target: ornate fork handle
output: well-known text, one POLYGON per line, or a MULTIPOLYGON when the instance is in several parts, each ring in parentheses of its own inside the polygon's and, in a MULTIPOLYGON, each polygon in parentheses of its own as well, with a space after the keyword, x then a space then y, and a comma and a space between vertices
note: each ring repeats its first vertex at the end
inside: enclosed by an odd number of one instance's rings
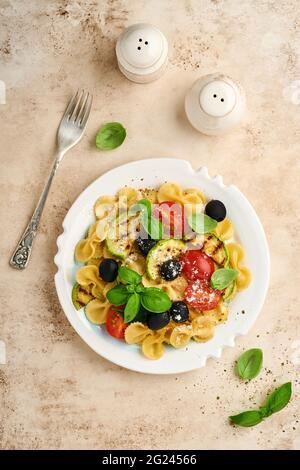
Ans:
POLYGON ((29 261, 33 244, 34 239, 37 232, 38 227, 42 213, 44 207, 46 202, 47 198, 53 179, 63 155, 59 154, 54 163, 52 169, 38 202, 31 219, 24 232, 10 260, 10 264, 12 267, 20 270, 25 269, 29 261))
POLYGON ((23 234, 10 260, 10 265, 19 270, 25 269, 29 261, 34 241, 44 206, 55 174, 60 162, 66 152, 79 142, 83 135, 87 124, 92 104, 92 95, 87 92, 78 90, 73 96, 69 102, 60 123, 57 134, 57 139, 58 153, 45 186, 39 199, 38 203, 30 221, 23 234))

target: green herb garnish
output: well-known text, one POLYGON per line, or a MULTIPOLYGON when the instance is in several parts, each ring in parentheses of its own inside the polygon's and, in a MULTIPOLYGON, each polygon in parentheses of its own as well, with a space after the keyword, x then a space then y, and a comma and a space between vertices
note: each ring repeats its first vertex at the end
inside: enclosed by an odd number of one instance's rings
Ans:
POLYGON ((222 290, 229 286, 237 277, 239 272, 235 269, 227 268, 221 268, 219 269, 218 269, 212 274, 210 282, 211 282, 211 286, 215 289, 222 290))
POLYGON ((260 410, 249 410, 251 411, 246 411, 241 413, 237 415, 231 416, 230 417, 231 422, 235 424, 240 426, 247 427, 253 426, 258 424, 262 421, 263 417, 263 416, 260 410))
POLYGON ((126 137, 126 129, 120 123, 116 122, 112 122, 104 125, 99 129, 96 135, 96 147, 102 150, 110 150, 114 149, 118 147, 122 144, 126 137))
POLYGON ((288 382, 276 389, 269 395, 265 404, 265 406, 267 409, 267 416, 269 416, 281 410, 287 405, 290 400, 292 393, 292 386, 291 382, 288 382))
POLYGON ((131 207, 129 211, 129 215, 134 215, 140 212, 140 222, 144 229, 149 235, 153 240, 158 240, 162 239, 163 235, 163 227, 162 222, 152 216, 152 206, 150 201, 146 199, 140 199, 136 204, 131 207))
POLYGON ((253 348, 246 351, 240 356, 237 362, 236 367, 236 372, 241 378, 246 380, 250 380, 256 377, 259 373, 261 369, 263 361, 263 354, 262 350, 257 348, 253 348))
POLYGON ((253 410, 247 411, 241 413, 230 417, 231 422, 235 424, 240 426, 247 427, 253 426, 260 423, 264 418, 268 417, 277 412, 281 410, 289 403, 292 393, 292 386, 291 382, 287 382, 276 389, 268 396, 264 405, 257 410, 253 410))
POLYGON ((124 320, 126 324, 134 320, 140 309, 141 305, 150 312, 157 313, 162 313, 170 309, 172 303, 169 297, 162 289, 149 287, 149 288, 143 286, 141 282, 142 278, 138 273, 124 266, 119 268, 118 275, 118 280, 126 284, 119 284, 108 291, 106 295, 109 302, 114 305, 125 305, 124 314, 124 320))
POLYGON ((166 292, 159 288, 149 287, 150 288, 145 288, 141 296, 141 302, 143 307, 147 310, 151 312, 158 313, 162 313, 170 309, 172 303, 169 297, 166 292))
POLYGON ((138 313, 140 308, 141 300, 139 293, 133 292, 130 296, 126 304, 124 311, 124 319, 126 323, 128 323, 134 319, 138 313))
POLYGON ((141 275, 134 271, 124 266, 120 266, 118 270, 118 277, 121 282, 127 284, 134 284, 136 285, 141 283, 142 277, 141 275))
POLYGON ((203 213, 194 213, 196 214, 191 214, 188 218, 188 222, 189 226, 193 229, 193 231, 199 234, 203 234, 212 232, 217 226, 218 222, 207 215, 203 213))
POLYGON ((108 291, 106 295, 107 298, 110 303, 116 306, 118 306, 126 304, 130 294, 128 291, 126 286, 124 285, 119 284, 108 291))

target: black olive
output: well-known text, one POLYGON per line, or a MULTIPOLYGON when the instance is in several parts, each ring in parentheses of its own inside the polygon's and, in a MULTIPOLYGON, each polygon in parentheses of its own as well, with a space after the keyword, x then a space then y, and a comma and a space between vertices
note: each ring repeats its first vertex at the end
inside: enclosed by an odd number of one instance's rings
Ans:
POLYGON ((169 311, 167 311, 163 313, 150 313, 147 318, 147 322, 148 326, 151 330, 158 330, 164 327, 169 323, 170 319, 170 315, 169 311))
POLYGON ((206 204, 205 211, 206 214, 213 219, 219 222, 220 222, 225 219, 226 215, 226 210, 225 206, 221 201, 217 200, 211 200, 210 202, 206 204))
POLYGON ((174 301, 172 305, 170 311, 171 317, 173 321, 177 323, 181 323, 187 321, 189 317, 189 311, 188 307, 185 302, 181 301, 174 301))
POLYGON ((103 280, 107 282, 111 282, 115 280, 117 278, 118 272, 118 263, 113 259, 107 258, 102 261, 99 266, 99 272, 100 276, 103 280))
POLYGON ((144 256, 146 256, 150 250, 157 242, 157 241, 150 238, 144 238, 139 236, 136 240, 136 243, 139 249, 144 256))
POLYGON ((181 271, 181 263, 178 261, 170 259, 166 261, 161 265, 160 270, 160 274, 163 279, 167 281, 171 281, 177 278, 181 271))

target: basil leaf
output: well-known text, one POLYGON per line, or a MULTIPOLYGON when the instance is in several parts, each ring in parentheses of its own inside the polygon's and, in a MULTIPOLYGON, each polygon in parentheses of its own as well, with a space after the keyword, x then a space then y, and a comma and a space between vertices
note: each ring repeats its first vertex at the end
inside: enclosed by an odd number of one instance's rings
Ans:
POLYGON ((221 268, 214 271, 214 272, 211 277, 211 286, 215 289, 222 290, 229 286, 237 277, 239 272, 235 269, 227 268, 221 268))
POLYGON ((110 289, 106 294, 107 299, 110 303, 117 306, 126 304, 127 301, 130 294, 128 292, 125 285, 118 285, 110 289))
POLYGON ((130 207, 128 214, 129 216, 133 216, 139 213, 140 213, 141 222, 143 226, 145 226, 147 232, 148 224, 148 222, 151 216, 151 205, 150 201, 146 199, 142 199, 137 202, 137 203, 130 207))
POLYGON ((141 208, 142 212, 144 210, 146 210, 147 214, 150 219, 152 211, 151 204, 151 202, 147 199, 142 199, 138 201, 137 204, 138 205, 142 206, 141 208))
POLYGON ((148 213, 146 210, 143 210, 140 215, 140 222, 145 231, 145 232, 149 234, 150 230, 150 225, 151 215, 149 218, 148 213))
POLYGON ((152 206, 150 201, 146 199, 141 199, 135 205, 131 207, 129 211, 129 215, 133 215, 140 211, 141 223, 144 229, 149 235, 152 239, 157 240, 162 239, 163 235, 163 227, 162 222, 152 216, 152 206))
POLYGON ((150 236, 152 239, 157 240, 162 239, 163 235, 163 227, 161 221, 153 217, 152 216, 152 206, 149 200, 145 199, 141 199, 138 203, 144 206, 145 210, 142 214, 141 221, 143 227, 150 236))
POLYGON ((153 217, 152 216, 148 222, 148 229, 146 229, 148 233, 153 240, 159 240, 163 238, 163 227, 162 222, 157 219, 153 217))
POLYGON ((196 214, 191 214, 188 218, 188 222, 189 226, 193 229, 194 232, 201 234, 203 234, 211 232, 216 228, 218 222, 207 215, 203 213, 194 213, 196 214))
POLYGON ((292 393, 292 386, 291 382, 287 382, 279 387, 280 388, 275 389, 267 399, 265 405, 266 409, 267 407, 268 412, 267 416, 271 416, 270 415, 281 410, 289 403, 292 393))
POLYGON ((124 319, 125 323, 129 323, 130 322, 135 318, 139 311, 140 307, 140 301, 141 303, 140 296, 136 293, 132 293, 134 294, 131 294, 127 302, 126 306, 124 310, 124 319))
POLYGON ((150 218, 151 216, 151 203, 149 200, 145 199, 141 199, 135 204, 130 207, 128 213, 131 216, 133 216, 140 212, 141 213, 143 214, 144 213, 146 218, 150 218))
POLYGON ((145 288, 141 295, 141 302, 143 307, 147 310, 154 313, 162 313, 170 309, 172 303, 167 293, 162 290, 158 288, 153 288, 145 288))
POLYGON ((241 355, 238 360, 236 366, 236 371, 241 378, 246 380, 250 380, 256 377, 259 373, 261 369, 263 361, 263 353, 261 349, 257 349, 253 348, 248 350, 241 355))
POLYGON ((96 135, 96 147, 102 150, 109 150, 114 149, 118 147, 122 144, 126 137, 126 129, 120 123, 116 122, 111 122, 102 126, 98 131, 96 135))
POLYGON ((254 426, 258 424, 262 421, 263 417, 262 413, 258 410, 252 410, 250 411, 246 411, 236 415, 230 416, 230 418, 231 422, 235 424, 240 426, 247 427, 254 426))
POLYGON ((120 266, 118 272, 118 276, 119 280, 125 283, 130 284, 134 284, 136 285, 140 283, 142 279, 142 276, 141 276, 135 271, 128 268, 124 266, 120 266))

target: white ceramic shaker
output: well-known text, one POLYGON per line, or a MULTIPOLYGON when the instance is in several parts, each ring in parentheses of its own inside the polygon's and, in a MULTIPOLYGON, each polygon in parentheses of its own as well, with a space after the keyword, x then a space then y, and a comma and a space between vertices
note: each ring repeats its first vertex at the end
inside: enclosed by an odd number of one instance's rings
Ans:
POLYGON ((204 76, 198 79, 187 93, 185 101, 185 109, 188 119, 194 128, 205 134, 212 135, 218 135, 223 134, 230 130, 240 122, 244 115, 246 110, 246 104, 245 93, 240 85, 227 76, 217 73, 204 76))
POLYGON ((157 28, 149 24, 142 23, 130 26, 122 32, 117 41, 116 50, 118 65, 122 73, 130 80, 137 83, 147 83, 155 80, 162 75, 166 67, 168 59, 168 44, 166 39, 162 32, 157 28))

